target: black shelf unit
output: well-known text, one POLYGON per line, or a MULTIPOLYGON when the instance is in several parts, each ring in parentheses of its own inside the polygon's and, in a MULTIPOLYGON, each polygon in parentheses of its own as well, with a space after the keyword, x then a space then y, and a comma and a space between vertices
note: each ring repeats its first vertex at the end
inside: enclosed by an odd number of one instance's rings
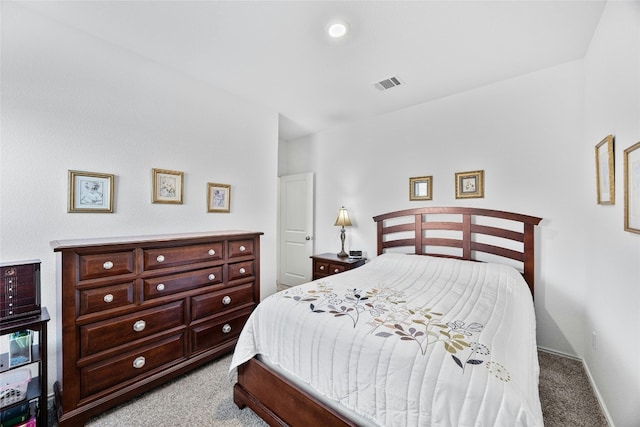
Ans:
MULTIPOLYGON (((48 422, 47 395, 47 324, 51 318, 46 307, 42 307, 40 315, 7 321, 0 321, 0 335, 7 335, 19 331, 27 330, 38 332, 38 343, 33 344, 31 349, 32 353, 31 363, 9 368, 9 357, 8 353, 0 354, 0 372, 5 372, 38 363, 38 376, 32 378, 28 385, 26 401, 38 400, 37 425, 41 427, 46 427, 48 422)), ((26 402, 25 399, 2 408, 3 411, 26 402)))

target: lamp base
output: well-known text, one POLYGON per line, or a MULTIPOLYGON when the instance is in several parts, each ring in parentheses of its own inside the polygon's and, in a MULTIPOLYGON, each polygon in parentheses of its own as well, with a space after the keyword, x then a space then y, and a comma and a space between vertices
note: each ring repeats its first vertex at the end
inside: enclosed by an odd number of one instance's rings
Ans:
POLYGON ((345 242, 345 230, 344 226, 342 226, 340 232, 341 247, 341 251, 336 255, 341 258, 348 257, 348 255, 345 250, 344 246, 345 242))

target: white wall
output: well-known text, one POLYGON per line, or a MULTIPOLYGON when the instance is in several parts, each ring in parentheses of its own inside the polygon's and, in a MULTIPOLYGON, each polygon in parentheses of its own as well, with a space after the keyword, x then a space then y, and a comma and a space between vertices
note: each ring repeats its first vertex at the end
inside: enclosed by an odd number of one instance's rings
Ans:
POLYGON ((539 260, 536 289, 540 345, 572 354, 579 354, 584 346, 581 324, 572 320, 581 318, 584 301, 584 254, 575 251, 576 239, 584 240, 585 224, 576 219, 576 209, 585 208, 592 199, 591 182, 575 172, 576 157, 582 148, 582 103, 583 71, 582 62, 573 62, 558 67, 394 113, 364 121, 352 126, 319 134, 289 144, 296 150, 308 143, 311 170, 316 172, 316 251, 333 250, 338 245, 337 229, 332 226, 338 207, 344 203, 358 224, 348 230, 348 246, 352 249, 365 249, 371 257, 376 251, 375 229, 372 216, 389 211, 421 206, 466 205, 518 212, 544 218, 538 230, 539 260), (455 200, 454 173, 478 169, 485 170, 485 199, 455 200), (433 175, 433 200, 429 202, 409 202, 409 177, 433 175))
POLYGON ((587 279, 584 284, 585 300, 584 333, 586 345, 581 353, 614 421, 617 426, 637 426, 640 418, 638 399, 640 395, 640 290, 640 235, 623 231, 624 219, 624 189, 623 150, 640 140, 640 2, 608 2, 585 59, 585 139, 583 151, 586 155, 585 163, 593 160, 593 145, 610 133, 615 136, 615 168, 616 202, 614 206, 599 206, 592 202, 584 213, 589 225, 589 238, 585 250, 585 271, 587 279), (596 332, 596 350, 591 347, 591 333, 596 332))
POLYGON ((56 331, 56 258, 48 242, 59 239, 157 234, 197 231, 238 229, 263 231, 261 275, 263 297, 276 291, 276 237, 278 136, 278 114, 178 74, 144 58, 38 15, 14 3, 2 2, 2 120, 0 162, 0 259, 4 262, 38 258, 42 261, 42 302, 52 314, 50 338, 50 385, 56 378, 55 350, 60 341, 56 331), (67 171, 71 169, 115 174, 115 214, 67 213, 67 171), (151 204, 151 171, 153 167, 184 171, 184 205, 151 204), (231 214, 206 213, 206 182, 231 183, 231 214))
MULTIPOLYGON (((365 249, 373 257, 376 251, 375 228, 371 216, 394 210, 422 206, 464 205, 519 212, 544 218, 537 230, 536 310, 538 343, 541 347, 584 358, 616 426, 635 426, 640 416, 637 398, 640 394, 638 333, 640 290, 640 236, 623 231, 622 150, 640 139, 640 88, 638 2, 609 3, 587 58, 507 81, 304 138, 288 143, 288 173, 316 172, 316 252, 339 250, 338 228, 332 226, 340 204, 346 206, 357 223, 347 231, 347 249, 365 249), (617 204, 610 207, 596 205, 594 146, 609 133, 616 133, 617 204), (455 200, 454 172, 485 170, 485 199, 455 200), (433 202, 409 202, 408 183, 410 176, 434 175, 433 202), (591 330, 597 330, 597 351, 591 351, 591 330)), ((409 83, 393 90, 411 90, 409 83)))

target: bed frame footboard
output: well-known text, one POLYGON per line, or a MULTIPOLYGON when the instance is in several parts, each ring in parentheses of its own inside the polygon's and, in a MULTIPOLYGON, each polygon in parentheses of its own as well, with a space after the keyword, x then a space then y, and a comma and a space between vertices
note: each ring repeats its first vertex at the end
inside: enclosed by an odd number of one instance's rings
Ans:
POLYGON ((311 426, 315 425, 330 426, 358 426, 331 408, 314 399, 307 393, 279 374, 275 372, 257 359, 253 358, 244 364, 238 367, 238 379, 234 387, 234 403, 241 409, 248 407, 271 426, 311 426))

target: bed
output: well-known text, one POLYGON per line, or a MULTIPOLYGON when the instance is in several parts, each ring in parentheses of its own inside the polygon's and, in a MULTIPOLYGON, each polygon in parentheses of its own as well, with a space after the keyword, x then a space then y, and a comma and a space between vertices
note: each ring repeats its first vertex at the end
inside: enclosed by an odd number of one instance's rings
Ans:
POLYGON ((249 407, 270 425, 377 426, 543 426, 538 390, 538 368, 533 300, 535 268, 534 228, 541 218, 502 211, 459 207, 429 207, 392 212, 374 217, 377 227, 377 257, 357 269, 320 279, 274 294, 261 302, 245 325, 235 349, 229 375, 237 375, 233 400, 239 408, 249 407))

